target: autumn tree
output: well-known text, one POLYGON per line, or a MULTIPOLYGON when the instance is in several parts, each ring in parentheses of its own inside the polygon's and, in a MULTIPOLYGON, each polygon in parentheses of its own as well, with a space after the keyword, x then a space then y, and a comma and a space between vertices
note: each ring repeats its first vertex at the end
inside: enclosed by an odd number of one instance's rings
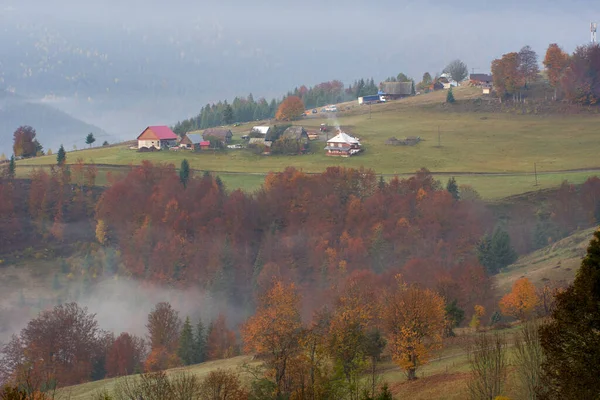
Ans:
POLYGON ((64 148, 62 144, 61 145, 57 153, 57 165, 59 166, 63 166, 66 162, 66 153, 64 148))
POLYGON ((182 361, 185 365, 191 365, 194 361, 194 354, 193 350, 194 342, 193 333, 191 323, 189 317, 186 317, 181 333, 179 340, 178 356, 182 361))
POLYGON ((207 360, 217 360, 231 357, 237 354, 236 341, 235 334, 232 330, 228 329, 224 314, 219 314, 216 320, 211 323, 208 330, 207 339, 207 360))
POLYGON ((560 84, 561 79, 568 63, 569 55, 562 50, 556 43, 551 43, 548 48, 543 62, 550 84, 555 90, 554 98, 557 99, 557 90, 560 84))
POLYGON ((96 141, 96 139, 91 131, 86 137, 85 141, 91 148, 92 144, 96 141))
POLYGON ((32 157, 36 156, 41 147, 38 142, 36 138, 36 133, 35 129, 30 126, 21 126, 13 133, 13 151, 14 155, 18 157, 20 156, 25 158, 32 157))
POLYGON ((466 64, 460 60, 457 59, 452 61, 444 68, 443 72, 449 74, 452 79, 456 82, 461 82, 468 77, 468 68, 466 64))
POLYGON ((540 340, 546 359, 542 367, 542 381, 547 393, 540 393, 540 398, 555 399, 573 399, 596 398, 600 392, 600 382, 598 378, 600 372, 600 310, 600 231, 596 231, 574 281, 565 291, 557 295, 557 303, 549 322, 540 328, 540 340))
POLYGON ((586 46, 579 46, 575 51, 571 57, 561 79, 561 86, 566 97, 569 101, 580 104, 591 105, 598 103, 600 99, 600 45, 594 43, 586 46))
POLYGON ((141 370, 141 367, 145 357, 145 344, 143 339, 125 332, 119 335, 112 344, 108 352, 106 359, 106 368, 107 376, 111 377, 129 375, 141 370))
POLYGON ((181 327, 181 321, 178 312, 172 307, 170 303, 164 302, 159 302, 149 314, 146 326, 148 330, 148 337, 149 343, 152 349, 163 348, 169 353, 174 353, 177 349, 181 327))
POLYGON ((287 96, 283 101, 279 107, 276 114, 276 119, 280 121, 292 121, 297 119, 302 116, 305 110, 304 105, 302 101, 299 97, 295 96, 287 96))
POLYGON ((200 396, 203 400, 248 400, 248 394, 244 388, 238 375, 234 372, 229 370, 217 369, 218 370, 211 371, 201 383, 200 396))
POLYGON ((525 46, 518 52, 519 68, 519 73, 523 78, 526 86, 530 83, 535 82, 538 78, 539 71, 538 58, 537 53, 529 46, 525 46))
POLYGON ((287 368, 291 359, 299 349, 299 336, 302 328, 299 307, 300 299, 293 284, 286 285, 280 281, 276 280, 268 292, 261 297, 255 315, 250 317, 242 329, 242 334, 245 351, 267 355, 266 365, 273 373, 277 389, 276 393, 277 397, 289 392, 290 388, 285 385, 287 368))
POLYGON ((525 84, 525 78, 523 75, 520 63, 519 53, 514 52, 503 55, 501 59, 497 59, 493 61, 491 66, 494 88, 495 90, 501 98, 511 95, 515 96, 525 84))
POLYGON ((384 317, 386 327, 388 334, 388 342, 393 361, 405 370, 409 381, 417 378, 416 372, 419 367, 426 364, 429 360, 432 350, 440 347, 445 325, 445 307, 444 300, 437 294, 429 289, 423 289, 413 285, 408 285, 403 282, 400 276, 396 276, 398 286, 388 294, 385 304, 384 317))
POLYGON ((8 366, 10 374, 18 380, 23 373, 33 374, 39 379, 43 379, 48 386, 80 384, 92 378, 93 366, 98 354, 97 350, 100 343, 100 332, 94 314, 89 314, 86 308, 81 308, 75 303, 68 303, 40 313, 37 317, 31 320, 18 336, 14 335, 12 339, 2 350, 3 365, 8 366))
POLYGON ((419 89, 424 90, 428 88, 429 88, 433 81, 431 74, 429 72, 425 72, 423 75, 422 80, 418 85, 419 89))
POLYGON ((528 278, 519 278, 514 284, 511 292, 507 294, 500 300, 499 305, 503 314, 508 315, 524 320, 531 315, 536 308, 539 302, 535 287, 528 278))
POLYGON ((516 371, 521 384, 521 389, 526 399, 530 399, 534 400, 538 398, 536 392, 543 390, 541 381, 542 365, 544 361, 544 356, 539 334, 540 323, 536 321, 530 321, 525 324, 521 330, 516 333, 514 343, 515 347, 514 358, 514 363, 516 366, 516 371))

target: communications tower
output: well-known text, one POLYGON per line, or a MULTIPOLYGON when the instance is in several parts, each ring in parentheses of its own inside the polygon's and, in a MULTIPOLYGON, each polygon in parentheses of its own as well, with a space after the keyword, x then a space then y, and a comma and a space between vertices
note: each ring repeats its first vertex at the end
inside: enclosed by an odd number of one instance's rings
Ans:
POLYGON ((597 23, 593 22, 590 24, 591 36, 591 43, 594 44, 597 42, 597 38, 596 34, 597 30, 597 23))

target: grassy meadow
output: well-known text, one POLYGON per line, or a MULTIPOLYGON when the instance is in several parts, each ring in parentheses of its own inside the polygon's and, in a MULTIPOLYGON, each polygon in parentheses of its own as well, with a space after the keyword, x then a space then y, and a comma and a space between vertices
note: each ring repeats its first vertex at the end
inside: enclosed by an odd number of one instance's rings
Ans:
MULTIPOLYGON (((230 189, 253 190, 260 186, 266 173, 292 166, 307 172, 320 172, 333 165, 369 168, 386 176, 409 174, 423 167, 440 174, 444 182, 451 173, 460 174, 458 183, 471 184, 486 198, 495 198, 558 185, 565 179, 577 183, 582 182, 600 168, 600 159, 597 153, 597 125, 599 117, 593 114, 565 115, 543 115, 507 113, 455 112, 452 106, 441 107, 445 93, 437 92, 383 104, 372 105, 370 114, 368 106, 358 106, 355 102, 340 104, 337 119, 327 118, 321 113, 298 122, 309 131, 316 131, 321 123, 326 122, 331 126, 339 125, 343 130, 360 138, 365 150, 362 154, 348 158, 327 157, 323 152, 324 141, 311 142, 311 153, 303 156, 259 156, 245 150, 232 150, 216 153, 210 152, 200 153, 163 151, 154 153, 139 153, 126 145, 94 148, 67 153, 67 161, 72 164, 79 158, 102 166, 101 175, 111 170, 110 166, 126 166, 138 164, 145 160, 179 165, 185 157, 193 169, 212 171, 219 174, 230 189), (384 141, 393 136, 400 139, 409 136, 419 136, 424 140, 415 146, 389 146, 384 141), (537 166, 539 186, 534 186, 534 162, 537 166), (506 175, 480 175, 485 173, 506 175)), ((18 161, 19 176, 25 176, 31 167, 55 164, 55 155, 18 161)), ((464 103, 479 96, 479 90, 465 87, 456 89, 455 97, 464 103)), ((249 123, 232 128, 235 142, 239 142, 242 135, 247 133, 253 124, 249 123)), ((100 176, 98 184, 103 184, 106 179, 100 176)), ((132 132, 132 140, 137 133, 132 132)))

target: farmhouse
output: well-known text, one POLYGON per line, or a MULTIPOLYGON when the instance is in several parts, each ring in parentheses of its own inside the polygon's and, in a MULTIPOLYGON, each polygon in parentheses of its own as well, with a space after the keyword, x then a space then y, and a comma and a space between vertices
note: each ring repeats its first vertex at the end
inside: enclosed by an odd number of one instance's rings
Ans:
POLYGON ((282 137, 287 137, 292 138, 299 142, 302 145, 307 146, 309 139, 307 131, 301 126, 290 126, 283 132, 282 137))
POLYGON ((270 154, 272 143, 271 141, 267 141, 263 138, 250 138, 249 140, 248 147, 261 150, 263 154, 270 154))
POLYGON ((204 140, 208 141, 210 137, 220 140, 224 145, 230 142, 233 136, 231 131, 227 129, 221 128, 210 128, 205 130, 203 134, 204 140))
POLYGON ((147 148, 151 148, 153 147, 159 149, 167 147, 175 146, 177 141, 178 137, 168 126, 149 126, 137 137, 138 143, 138 149, 147 148))
POLYGON ((331 156, 338 156, 347 157, 359 153, 362 149, 359 140, 341 131, 339 134, 332 138, 327 141, 327 145, 324 149, 326 150, 326 155, 331 156))
POLYGON ((493 78, 491 75, 487 74, 470 74, 469 80, 470 80, 471 85, 478 86, 490 86, 493 82, 493 78))
POLYGON ((187 134, 183 136, 183 137, 179 143, 180 147, 187 148, 185 149, 199 150, 200 148, 200 144, 204 141, 202 135, 198 133, 187 133, 187 134))
POLYGON ((412 82, 384 82, 381 84, 384 94, 381 100, 385 101, 390 100, 397 99, 409 96, 412 94, 412 82))

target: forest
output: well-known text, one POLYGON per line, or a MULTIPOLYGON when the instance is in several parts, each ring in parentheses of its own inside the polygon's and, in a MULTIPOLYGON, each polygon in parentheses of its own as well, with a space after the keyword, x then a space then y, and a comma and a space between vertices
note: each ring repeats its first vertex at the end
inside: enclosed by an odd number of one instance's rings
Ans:
MULTIPOLYGON (((91 314, 74 303, 57 305, 34 318, 2 351, 2 371, 5 382, 23 372, 22 367, 40 374, 53 370, 51 386, 61 386, 139 371, 155 372, 170 367, 227 357, 244 352, 263 354, 279 349, 268 357, 274 376, 271 389, 282 395, 306 389, 305 374, 316 360, 302 358, 323 345, 321 357, 331 357, 341 369, 321 373, 338 377, 327 382, 345 382, 343 387, 320 389, 350 391, 356 399, 357 378, 371 355, 374 363, 385 346, 394 361, 411 376, 452 329, 466 321, 478 321, 500 312, 518 317, 523 310, 518 300, 509 297, 498 304, 489 278, 515 260, 517 255, 542 247, 579 228, 600 223, 600 179, 594 177, 578 187, 566 182, 537 206, 516 203, 508 207, 484 203, 470 186, 459 185, 453 177, 443 186, 424 168, 410 178, 385 180, 372 170, 331 167, 321 174, 307 174, 292 168, 268 175, 261 190, 253 194, 227 190, 219 178, 207 173, 183 173, 174 166, 144 162, 126 174, 111 176, 108 188, 101 190, 94 186, 96 168, 80 161, 71 166, 60 163, 49 171, 35 169, 28 180, 17 180, 6 170, 0 183, 0 235, 2 248, 17 251, 31 245, 59 247, 77 242, 87 261, 78 271, 90 286, 108 277, 123 275, 142 282, 179 288, 196 287, 235 306, 247 322, 240 325, 223 311, 214 321, 185 321, 170 303, 158 303, 148 318, 146 338, 103 331, 91 314), (416 318, 425 318, 429 330, 409 336, 397 327, 416 318), (415 315, 407 315, 408 309, 392 305, 413 303, 415 315), (284 318, 277 326, 268 325, 271 318, 284 318), (283 371, 288 361, 300 370, 283 371), (289 343, 277 335, 296 338, 289 343), (284 340, 277 346, 268 340, 284 340), (265 329, 276 329, 266 336, 265 329)), ((528 292, 527 284, 517 291, 528 292)))

